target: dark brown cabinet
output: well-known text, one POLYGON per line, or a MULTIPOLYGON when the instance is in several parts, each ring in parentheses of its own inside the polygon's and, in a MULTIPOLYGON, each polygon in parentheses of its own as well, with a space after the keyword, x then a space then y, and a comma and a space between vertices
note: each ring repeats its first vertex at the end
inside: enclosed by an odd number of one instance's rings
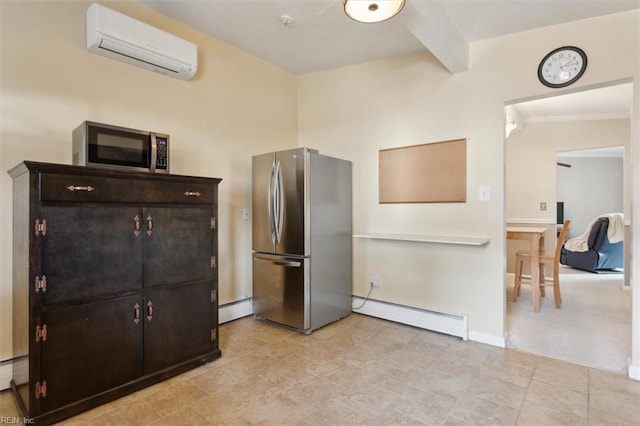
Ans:
POLYGON ((83 167, 24 162, 9 172, 14 181, 13 321, 14 370, 12 387, 24 416, 43 424, 52 423, 218 358, 221 354, 218 346, 217 257, 217 186, 221 179, 113 171, 83 167))

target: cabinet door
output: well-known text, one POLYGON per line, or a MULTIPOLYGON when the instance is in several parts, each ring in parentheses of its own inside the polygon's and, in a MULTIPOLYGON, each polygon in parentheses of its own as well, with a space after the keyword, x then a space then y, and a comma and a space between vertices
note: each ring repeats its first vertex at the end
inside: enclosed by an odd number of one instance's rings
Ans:
POLYGON ((139 377, 143 370, 143 322, 142 297, 137 295, 67 307, 43 312, 42 323, 47 326, 47 338, 42 344, 42 366, 41 379, 47 382, 47 397, 41 398, 43 411, 53 409, 126 383, 139 377))
POLYGON ((129 207, 91 206, 47 206, 42 208, 42 218, 47 221, 46 234, 40 237, 42 248, 42 265, 41 272, 47 279, 47 289, 42 295, 44 304, 84 298, 142 288, 142 209, 129 207))
POLYGON ((169 289, 147 291, 145 299, 144 328, 145 349, 144 354, 145 375, 192 358, 209 353, 218 349, 217 336, 217 304, 213 282, 208 282, 177 287, 169 289))
POLYGON ((148 208, 144 210, 145 230, 144 287, 150 287, 167 284, 200 280, 211 280, 217 261, 213 258, 215 245, 214 236, 215 222, 211 208, 148 208))

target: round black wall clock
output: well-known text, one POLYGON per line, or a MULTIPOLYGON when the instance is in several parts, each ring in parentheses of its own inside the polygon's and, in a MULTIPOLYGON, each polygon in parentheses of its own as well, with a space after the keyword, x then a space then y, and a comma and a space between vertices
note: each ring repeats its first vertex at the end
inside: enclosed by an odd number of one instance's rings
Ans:
POLYGON ((552 88, 559 88, 567 86, 578 80, 583 74, 587 66, 587 56, 583 50, 574 46, 565 46, 553 50, 546 55, 541 61, 538 68, 538 77, 541 83, 552 88))

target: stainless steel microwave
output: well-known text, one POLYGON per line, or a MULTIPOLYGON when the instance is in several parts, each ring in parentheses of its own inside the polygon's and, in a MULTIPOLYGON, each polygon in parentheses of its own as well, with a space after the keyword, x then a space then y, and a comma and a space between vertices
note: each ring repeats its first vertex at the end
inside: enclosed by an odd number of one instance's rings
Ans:
POLYGON ((72 132, 72 164, 77 165, 99 167, 123 170, 140 171, 154 173, 169 173, 169 135, 93 122, 85 121, 72 132))

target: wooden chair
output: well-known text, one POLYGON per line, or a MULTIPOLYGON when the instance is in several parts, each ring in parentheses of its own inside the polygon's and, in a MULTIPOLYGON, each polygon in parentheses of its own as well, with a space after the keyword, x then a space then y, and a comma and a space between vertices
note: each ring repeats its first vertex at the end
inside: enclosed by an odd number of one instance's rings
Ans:
MULTIPOLYGON (((556 308, 561 309, 561 299, 559 278, 560 258, 561 249, 566 237, 570 221, 565 220, 558 236, 554 253, 540 253, 540 263, 538 266, 540 269, 540 293, 543 298, 545 295, 545 289, 544 285, 545 277, 545 265, 549 264, 553 264, 553 279, 554 299, 556 308)), ((525 260, 530 262, 531 254, 529 251, 518 251, 516 254, 516 261, 515 276, 513 296, 513 301, 517 302, 520 293, 520 289, 522 281, 522 267, 525 260)))

